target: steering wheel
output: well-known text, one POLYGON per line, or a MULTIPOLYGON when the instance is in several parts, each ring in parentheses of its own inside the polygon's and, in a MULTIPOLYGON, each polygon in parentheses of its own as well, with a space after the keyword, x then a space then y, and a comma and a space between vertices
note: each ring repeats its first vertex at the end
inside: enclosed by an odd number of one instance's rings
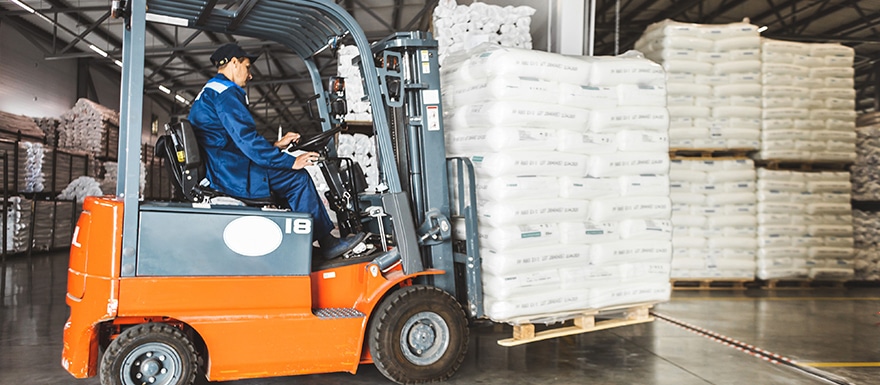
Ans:
POLYGON ((296 151, 300 150, 309 151, 317 151, 323 148, 333 136, 343 130, 344 126, 338 126, 336 127, 305 139, 301 138, 299 142, 293 143, 288 147, 288 151, 296 151))

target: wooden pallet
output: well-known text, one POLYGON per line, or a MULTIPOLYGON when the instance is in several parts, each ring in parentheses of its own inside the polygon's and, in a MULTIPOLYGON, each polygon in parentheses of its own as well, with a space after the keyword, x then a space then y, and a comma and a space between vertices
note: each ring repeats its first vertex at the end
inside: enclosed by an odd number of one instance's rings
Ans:
POLYGON ((563 323, 560 327, 551 327, 545 330, 535 332, 535 323, 521 323, 513 326, 513 337, 497 341, 499 345, 508 347, 555 338, 573 335, 654 321, 654 317, 650 315, 649 311, 653 304, 640 304, 608 308, 583 312, 571 316, 568 321, 563 323), (597 322, 597 318, 602 319, 597 322))
POLYGON ((746 290, 745 284, 754 281, 753 279, 672 279, 671 282, 673 290, 746 290))
POLYGON ((773 170, 809 171, 847 171, 853 163, 849 162, 812 161, 782 160, 756 160, 755 163, 757 167, 761 167, 773 170))
POLYGON ((762 281, 761 288, 769 290, 794 290, 818 288, 845 288, 846 281, 818 280, 806 279, 771 279, 762 281))
POLYGON ((671 159, 711 159, 715 160, 736 159, 747 159, 749 154, 756 151, 755 149, 745 148, 736 148, 732 149, 722 148, 693 149, 687 148, 670 148, 669 153, 671 159))

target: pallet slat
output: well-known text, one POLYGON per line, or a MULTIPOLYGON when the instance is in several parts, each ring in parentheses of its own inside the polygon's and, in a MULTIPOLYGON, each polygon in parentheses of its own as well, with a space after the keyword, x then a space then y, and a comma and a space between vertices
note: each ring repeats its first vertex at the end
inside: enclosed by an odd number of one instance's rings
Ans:
POLYGON ((635 306, 610 308, 586 312, 575 315, 571 318, 573 325, 554 328, 536 332, 534 323, 524 323, 513 326, 513 337, 497 341, 499 345, 508 347, 555 338, 573 335, 654 321, 654 317, 650 315, 649 311, 653 304, 643 304, 635 306), (596 317, 600 318, 604 315, 621 313, 619 317, 596 321, 596 317))
POLYGON ((702 149, 680 148, 670 148, 669 153, 671 159, 711 159, 715 160, 732 159, 747 159, 749 154, 756 151, 755 149, 745 148, 735 148, 731 149, 723 148, 708 148, 702 149))
POLYGON ((745 284, 754 281, 753 279, 725 279, 672 279, 671 282, 673 290, 746 290, 745 284))

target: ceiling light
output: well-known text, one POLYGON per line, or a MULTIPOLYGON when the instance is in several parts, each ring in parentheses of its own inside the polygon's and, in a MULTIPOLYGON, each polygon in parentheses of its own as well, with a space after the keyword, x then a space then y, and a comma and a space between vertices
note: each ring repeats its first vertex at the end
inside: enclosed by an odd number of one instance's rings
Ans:
POLYGON ((768 26, 764 25, 766 26, 762 26, 757 29, 757 32, 760 33, 764 32, 764 31, 768 30, 768 26))
POLYGON ((159 85, 158 88, 163 92, 167 94, 170 94, 171 92, 171 90, 165 86, 163 85, 159 85))
POLYGON ((121 68, 123 67, 123 65, 122 61, 118 60, 114 60, 114 63, 121 68))
POLYGON ((35 13, 35 10, 22 2, 19 0, 11 0, 13 3, 24 9, 30 13, 35 13))
POLYGON ((107 56, 108 58, 108 53, 94 45, 89 45, 89 48, 100 55, 106 58, 107 56))
POLYGON ((175 95, 175 99, 181 103, 186 104, 187 104, 190 102, 180 95, 175 95))

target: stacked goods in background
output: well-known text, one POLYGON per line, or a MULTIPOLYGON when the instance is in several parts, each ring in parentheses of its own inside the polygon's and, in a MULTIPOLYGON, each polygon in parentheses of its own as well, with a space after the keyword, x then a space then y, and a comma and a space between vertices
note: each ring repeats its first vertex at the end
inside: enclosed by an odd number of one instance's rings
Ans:
POLYGON ((18 253, 33 250, 40 251, 69 246, 80 209, 73 201, 53 201, 28 199, 20 196, 9 197, 5 205, 7 216, 5 253, 18 253))
POLYGON ((512 6, 502 7, 473 1, 471 5, 458 5, 455 0, 441 0, 434 10, 432 28, 434 36, 438 41, 439 63, 443 65, 447 56, 460 51, 468 50, 482 43, 489 43, 509 47, 528 49, 532 49, 532 38, 530 34, 531 16, 535 13, 535 9, 527 6, 512 6))
POLYGON ((53 147, 57 145, 57 139, 60 134, 58 131, 61 122, 58 118, 50 117, 43 117, 39 118, 33 118, 34 121, 45 136, 45 144, 48 146, 53 147))
POLYGON ((856 131, 856 158, 854 163, 851 167, 853 190, 853 199, 863 201, 880 201, 880 113, 863 114, 858 119, 858 127, 856 131))
MULTIPOLYGON (((348 158, 360 166, 366 180, 365 190, 370 191, 381 191, 385 188, 380 184, 376 145, 373 137, 358 133, 356 134, 341 134, 337 135, 336 146, 336 155, 341 158, 348 158)), ((325 193, 329 191, 329 187, 319 166, 306 166, 305 168, 309 173, 317 191, 327 209, 328 214, 335 223, 336 220, 335 215, 335 211, 331 210, 325 193)), ((340 167, 340 172, 343 173, 347 172, 346 163, 342 163, 340 167)))
POLYGON ((119 113, 111 109, 87 99, 82 98, 78 100, 71 110, 63 114, 60 119, 58 148, 69 149, 83 151, 99 159, 117 159, 119 132, 119 113))
POLYGON ((668 105, 670 120, 670 148, 727 149, 757 149, 759 145, 762 113, 761 84, 760 37, 756 26, 746 22, 717 25, 683 23, 669 20, 651 24, 635 44, 635 49, 645 53, 646 57, 663 65, 667 73, 668 105))
POLYGON ((855 250, 854 262, 855 274, 855 280, 876 281, 880 280, 880 230, 880 214, 876 211, 853 209, 853 226, 855 250))
POLYGON ((874 281, 880 280, 880 222, 880 213, 877 209, 880 201, 880 113, 874 112, 858 116, 857 122, 856 161, 851 167, 853 191, 853 220, 855 244, 855 279, 859 280, 874 281))
POLYGON ((854 49, 838 44, 804 43, 762 39, 764 115, 761 148, 755 159, 851 162, 855 159, 855 95, 853 74, 854 49))
POLYGON ((32 205, 33 201, 19 196, 12 196, 4 204, 7 217, 4 251, 12 253, 27 251, 31 240, 30 235, 32 212, 32 205))
POLYGON ((365 92, 361 73, 358 65, 354 64, 353 60, 359 56, 357 46, 351 45, 343 45, 338 49, 337 70, 337 75, 344 78, 345 83, 346 101, 348 110, 348 114, 345 119, 350 122, 372 122, 372 113, 369 100, 365 99, 365 92))
POLYGON ((24 140, 38 142, 43 142, 45 135, 34 119, 23 115, 18 115, 0 111, 0 139, 7 139, 12 141, 19 140, 24 140))
POLYGON ((757 277, 761 279, 781 279, 800 278, 842 280, 851 279, 854 273, 854 248, 850 174, 844 171, 803 172, 784 170, 770 170, 762 168, 757 170, 758 220, 758 240, 757 277))
POLYGON ((674 226, 673 243, 672 278, 683 280, 708 279, 722 281, 749 281, 755 278, 755 261, 757 246, 756 187, 754 162, 749 159, 693 159, 679 158, 671 161, 670 172, 670 196, 673 203, 672 222, 674 226))
POLYGON ((519 323, 551 314, 571 314, 582 310, 668 300, 670 293, 671 232, 668 169, 668 122, 663 68, 640 57, 576 57, 483 44, 465 54, 449 57, 441 71, 447 154, 468 157, 475 166, 481 253, 486 315, 495 321, 519 323))

